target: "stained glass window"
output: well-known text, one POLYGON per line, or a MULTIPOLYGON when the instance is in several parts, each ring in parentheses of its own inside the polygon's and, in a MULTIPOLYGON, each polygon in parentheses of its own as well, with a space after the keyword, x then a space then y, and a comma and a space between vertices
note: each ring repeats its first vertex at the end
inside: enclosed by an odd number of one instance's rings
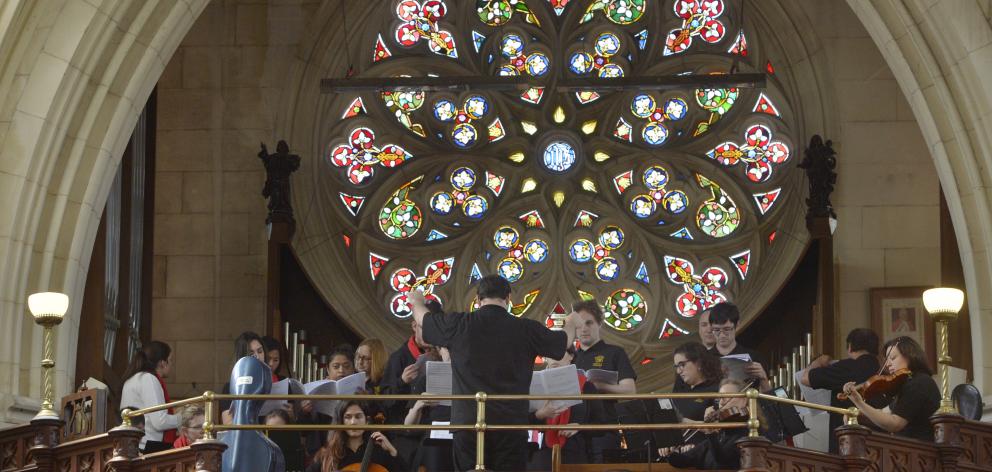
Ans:
POLYGON ((546 321, 551 312, 579 299, 595 299, 605 308, 608 340, 626 347, 632 358, 661 356, 695 330, 698 313, 724 300, 747 306, 761 306, 775 289, 769 268, 794 266, 803 242, 802 175, 796 168, 797 135, 793 78, 785 66, 779 68, 777 43, 761 34, 760 17, 739 25, 741 3, 729 0, 465 0, 402 0, 367 7, 383 22, 368 22, 364 43, 357 46, 354 78, 483 76, 528 81, 520 87, 366 92, 328 96, 321 132, 324 164, 318 176, 336 210, 327 220, 349 243, 331 242, 381 313, 373 314, 399 323, 410 314, 405 294, 420 289, 452 310, 469 310, 475 303, 473 285, 485 274, 501 274, 514 285, 513 314, 546 321), (764 88, 608 88, 561 87, 562 81, 723 75, 731 72, 767 74, 764 88))

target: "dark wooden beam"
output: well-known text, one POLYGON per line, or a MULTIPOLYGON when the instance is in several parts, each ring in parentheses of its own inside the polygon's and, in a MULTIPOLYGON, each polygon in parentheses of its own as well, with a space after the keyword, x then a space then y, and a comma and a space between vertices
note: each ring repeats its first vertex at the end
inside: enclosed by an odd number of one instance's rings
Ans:
POLYGON ((378 77, 343 79, 321 79, 321 93, 341 93, 397 91, 503 91, 524 90, 531 87, 550 87, 557 91, 580 91, 585 90, 608 91, 638 91, 684 89, 747 88, 763 89, 766 85, 766 75, 759 73, 738 74, 675 75, 608 78, 577 78, 551 82, 542 82, 532 78, 520 76, 510 77, 478 76, 412 77, 378 77))

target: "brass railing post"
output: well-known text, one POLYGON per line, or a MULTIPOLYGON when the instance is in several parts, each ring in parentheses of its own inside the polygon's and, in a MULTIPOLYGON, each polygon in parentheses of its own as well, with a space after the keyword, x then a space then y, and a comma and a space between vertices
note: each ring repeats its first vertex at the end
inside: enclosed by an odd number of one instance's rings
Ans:
POLYGON ((486 426, 485 419, 487 394, 484 392, 478 392, 475 398, 477 405, 477 417, 475 426, 476 432, 476 470, 485 470, 484 460, 485 456, 484 448, 485 446, 485 430, 486 426))
POLYGON ((760 421, 758 417, 758 404, 757 402, 759 393, 756 389, 748 388, 745 393, 748 403, 749 414, 748 427, 749 428, 748 437, 754 438, 759 436, 760 421))
POLYGON ((205 391, 203 395, 204 400, 204 416, 205 420, 203 426, 203 439, 215 439, 213 417, 214 392, 210 391, 205 391))

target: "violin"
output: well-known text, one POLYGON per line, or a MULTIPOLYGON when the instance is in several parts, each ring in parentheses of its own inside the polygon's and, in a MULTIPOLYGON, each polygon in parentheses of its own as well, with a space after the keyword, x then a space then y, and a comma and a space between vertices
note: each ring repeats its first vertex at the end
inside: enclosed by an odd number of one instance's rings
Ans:
MULTIPOLYGON (((912 375, 912 371, 904 368, 897 371, 891 374, 882 374, 874 375, 864 382, 856 386, 855 390, 866 400, 883 395, 891 395, 898 391, 902 386, 912 375)), ((849 396, 844 392, 837 393, 837 400, 848 400, 849 396)))
POLYGON ((731 407, 723 408, 712 411, 704 418, 704 422, 741 422, 749 420, 749 413, 746 407, 741 407, 733 406, 731 407))

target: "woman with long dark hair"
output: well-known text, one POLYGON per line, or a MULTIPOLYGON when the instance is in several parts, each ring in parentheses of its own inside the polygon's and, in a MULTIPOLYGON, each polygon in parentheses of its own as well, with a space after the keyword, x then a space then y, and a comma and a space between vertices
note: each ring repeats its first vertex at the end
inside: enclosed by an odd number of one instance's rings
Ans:
POLYGON ((876 428, 898 435, 926 441, 933 441, 933 430, 929 419, 939 407, 941 395, 928 364, 926 354, 917 342, 909 337, 901 336, 888 341, 883 348, 885 359, 884 370, 891 375, 904 369, 910 372, 909 377, 895 393, 889 406, 890 413, 869 405, 857 390, 854 382, 845 383, 844 389, 852 403, 859 408, 862 415, 872 422, 876 428))
MULTIPOLYGON (((325 446, 320 449, 314 457, 312 464, 307 468, 307 472, 329 472, 340 470, 350 464, 361 463, 367 447, 374 447, 371 456, 370 462, 381 465, 390 471, 402 471, 407 470, 406 464, 399 455, 397 450, 383 433, 358 430, 336 430, 329 435, 325 446)), ((341 404, 336 420, 336 424, 353 425, 363 425, 368 424, 368 410, 365 405, 357 401, 348 401, 341 404)))
MULTIPOLYGON (((673 356, 673 366, 676 374, 682 382, 677 383, 672 393, 709 393, 718 391, 723 372, 720 360, 716 355, 711 353, 701 344, 697 342, 688 342, 675 349, 673 356)), ((714 400, 674 399, 673 404, 684 419, 692 421, 703 421, 706 408, 716 405, 714 400)))
MULTIPOLYGON (((151 341, 136 352, 132 362, 125 373, 125 382, 122 390, 121 405, 130 405, 141 409, 166 403, 170 400, 164 379, 170 374, 173 361, 171 348, 165 343, 158 341, 151 341)), ((177 438, 176 429, 180 426, 181 420, 180 415, 174 414, 173 410, 159 411, 145 415, 145 434, 138 446, 145 454, 170 449, 177 438)))
POLYGON ((270 336, 263 336, 262 342, 265 352, 265 361, 270 368, 273 382, 277 382, 292 376, 288 365, 289 357, 285 345, 274 338, 270 336))
MULTIPOLYGON (((256 357, 260 361, 264 363, 266 362, 264 345, 260 336, 253 332, 247 331, 240 334, 236 339, 234 344, 235 348, 234 357, 232 365, 242 358, 248 356, 256 357)), ((219 403, 222 413, 222 422, 225 424, 230 424, 232 415, 230 409, 232 402, 231 400, 221 400, 219 403)), ((222 394, 230 394, 231 390, 229 381, 222 388, 222 394)))

